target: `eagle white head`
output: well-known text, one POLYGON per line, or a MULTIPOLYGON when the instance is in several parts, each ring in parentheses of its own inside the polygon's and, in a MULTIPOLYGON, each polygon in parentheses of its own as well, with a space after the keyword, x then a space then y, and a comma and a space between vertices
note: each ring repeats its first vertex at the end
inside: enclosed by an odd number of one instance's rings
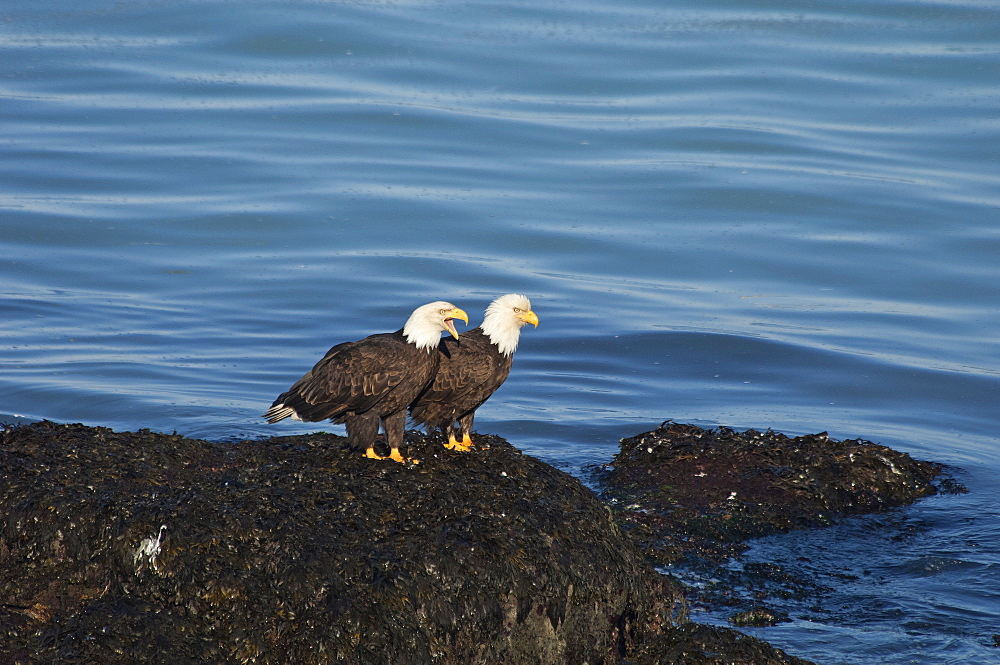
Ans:
POLYGON ((529 299, 523 295, 517 294, 506 294, 495 299, 487 308, 481 329, 499 349, 505 355, 512 355, 516 349, 519 341, 520 329, 529 322, 537 328, 539 320, 536 314, 532 311, 529 299))
POLYGON ((438 347, 441 338, 440 331, 446 331, 457 339, 458 333, 454 326, 453 319, 460 319, 468 324, 468 315, 461 309, 448 302, 442 301, 436 301, 416 308, 403 326, 403 334, 408 343, 414 344, 418 349, 430 351, 438 347))

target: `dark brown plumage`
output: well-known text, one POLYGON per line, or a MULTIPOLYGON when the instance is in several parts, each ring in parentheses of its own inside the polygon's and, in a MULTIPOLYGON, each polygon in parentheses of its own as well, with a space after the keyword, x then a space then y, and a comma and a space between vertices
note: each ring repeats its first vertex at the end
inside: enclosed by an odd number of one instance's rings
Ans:
POLYGON ((448 436, 447 448, 464 451, 472 447, 471 431, 476 411, 504 382, 509 374, 521 327, 527 323, 537 326, 538 320, 527 298, 516 294, 507 294, 496 299, 487 310, 483 325, 464 333, 457 339, 443 339, 440 344, 441 358, 434 380, 414 401, 410 409, 411 418, 431 431, 438 428, 448 436), (460 442, 456 436, 456 428, 461 435, 460 442))
POLYGON ((350 441, 372 458, 383 459, 373 451, 381 420, 391 452, 390 459, 404 461, 399 451, 403 438, 407 406, 432 380, 439 365, 440 353, 437 349, 442 329, 457 337, 452 318, 468 320, 466 313, 447 302, 434 302, 416 309, 402 330, 391 333, 376 334, 359 341, 339 344, 331 348, 319 362, 287 391, 280 395, 264 415, 271 423, 290 417, 309 422, 328 420, 345 424, 350 441))

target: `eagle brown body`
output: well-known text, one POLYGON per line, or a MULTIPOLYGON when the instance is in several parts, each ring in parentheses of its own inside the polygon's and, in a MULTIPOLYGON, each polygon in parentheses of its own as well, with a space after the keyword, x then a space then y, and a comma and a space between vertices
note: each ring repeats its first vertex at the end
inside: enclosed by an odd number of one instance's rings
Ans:
POLYGON ((331 348, 315 366, 276 399, 264 416, 271 424, 288 417, 311 422, 326 420, 344 424, 351 443, 373 458, 381 459, 373 450, 381 422, 394 460, 404 461, 399 451, 403 439, 407 407, 429 384, 434 377, 440 361, 440 331, 445 330, 457 337, 451 318, 468 319, 466 314, 448 303, 436 302, 417 309, 404 329, 391 333, 374 334, 359 341, 339 344, 331 348), (422 316, 411 329, 411 322, 424 310, 422 316))
POLYGON ((538 320, 527 297, 516 294, 507 294, 494 300, 488 308, 482 325, 464 333, 457 339, 443 339, 440 344, 441 356, 438 369, 433 381, 410 405, 410 415, 416 423, 426 426, 429 431, 440 430, 449 438, 446 447, 467 452, 472 446, 471 432, 476 411, 504 382, 510 373, 514 352, 517 346, 521 327, 527 323, 537 326, 538 320), (460 442, 456 435, 456 429, 461 435, 460 442))
POLYGON ((454 447, 457 440, 455 423, 463 441, 469 442, 476 410, 507 380, 512 364, 514 354, 506 355, 483 333, 482 328, 476 328, 462 334, 458 340, 442 339, 441 344, 440 363, 434 380, 413 404, 410 414, 414 421, 425 426, 430 430, 439 429, 448 436, 450 447, 454 447))

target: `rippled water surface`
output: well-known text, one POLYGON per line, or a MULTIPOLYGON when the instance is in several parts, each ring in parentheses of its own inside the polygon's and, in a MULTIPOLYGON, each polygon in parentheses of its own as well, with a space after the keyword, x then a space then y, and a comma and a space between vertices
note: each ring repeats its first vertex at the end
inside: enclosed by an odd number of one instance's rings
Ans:
POLYGON ((477 425, 570 472, 611 459, 619 440, 667 420, 868 438, 953 467, 970 494, 936 497, 899 513, 757 543, 750 555, 772 562, 812 561, 816 572, 845 571, 819 600, 793 610, 791 622, 756 633, 794 654, 825 663, 1000 663, 991 635, 1000 631, 1000 483, 996 474, 1000 392, 1000 7, 991 2, 916 1, 856 2, 449 1, 263 2, 116 0, 42 0, 5 7, 0 31, 0 416, 172 431, 213 440, 314 430, 308 425, 266 425, 258 414, 334 343, 398 328, 413 306, 443 297, 478 315, 494 296, 515 290, 531 296, 542 325, 525 331, 510 380, 479 413, 477 425))

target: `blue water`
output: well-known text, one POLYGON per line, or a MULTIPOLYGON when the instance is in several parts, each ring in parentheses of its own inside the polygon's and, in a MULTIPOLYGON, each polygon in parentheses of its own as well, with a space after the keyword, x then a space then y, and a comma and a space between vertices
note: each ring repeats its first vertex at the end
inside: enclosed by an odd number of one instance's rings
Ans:
POLYGON ((812 560, 818 570, 872 569, 835 582, 831 594, 792 613, 793 622, 755 632, 791 653, 825 663, 1000 663, 991 635, 1000 631, 1000 482, 997 471, 1000 388, 1000 5, 983 1, 674 2, 587 0, 262 2, 117 0, 40 0, 3 7, 0 35, 0 416, 170 431, 216 440, 311 431, 315 425, 266 425, 258 414, 333 343, 397 328, 415 305, 446 298, 478 315, 495 295, 515 291, 530 295, 542 325, 525 331, 510 380, 480 412, 476 425, 574 474, 611 458, 619 440, 665 420, 866 438, 955 467, 970 494, 934 498, 884 519, 758 542, 750 556, 766 561, 812 560))

